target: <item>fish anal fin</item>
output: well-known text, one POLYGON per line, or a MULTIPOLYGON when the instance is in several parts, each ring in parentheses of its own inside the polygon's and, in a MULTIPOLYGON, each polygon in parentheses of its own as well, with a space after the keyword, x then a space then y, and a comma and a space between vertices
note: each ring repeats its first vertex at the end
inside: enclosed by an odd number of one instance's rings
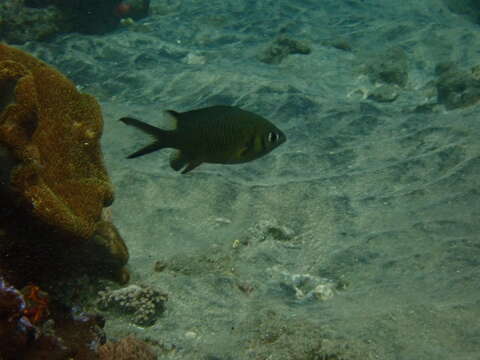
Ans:
POLYGON ((187 166, 187 167, 180 173, 185 174, 189 172, 199 166, 202 162, 200 161, 190 161, 187 166))

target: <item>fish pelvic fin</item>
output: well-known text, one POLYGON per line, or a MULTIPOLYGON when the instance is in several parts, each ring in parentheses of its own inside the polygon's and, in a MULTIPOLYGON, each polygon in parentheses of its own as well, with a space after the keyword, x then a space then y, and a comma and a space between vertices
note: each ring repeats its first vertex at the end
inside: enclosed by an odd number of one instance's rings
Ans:
POLYGON ((170 165, 173 170, 178 171, 185 167, 189 161, 187 158, 185 158, 180 150, 177 150, 170 154, 170 165))
POLYGON ((199 161, 193 161, 189 162, 186 168, 181 171, 181 174, 185 174, 189 172, 199 166, 203 162, 199 161))
POLYGON ((175 140, 174 131, 164 130, 156 127, 134 118, 124 117, 118 120, 127 125, 135 127, 148 134, 155 138, 154 142, 127 156, 127 158, 135 158, 155 151, 164 148, 175 147, 175 140))
POLYGON ((183 174, 187 173, 192 170, 198 166, 203 162, 199 160, 193 160, 186 157, 182 152, 182 151, 179 150, 172 153, 170 160, 170 165, 173 170, 178 171, 182 170, 181 173, 183 174))

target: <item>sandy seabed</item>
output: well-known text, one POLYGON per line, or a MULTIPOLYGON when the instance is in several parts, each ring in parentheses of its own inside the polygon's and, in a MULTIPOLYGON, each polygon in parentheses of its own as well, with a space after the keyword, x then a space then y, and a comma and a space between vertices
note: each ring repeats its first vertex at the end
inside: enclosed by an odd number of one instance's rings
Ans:
POLYGON ((50 43, 30 43, 22 47, 64 71, 80 88, 101 100, 105 122, 103 145, 105 160, 117 192, 112 214, 130 249, 132 283, 154 286, 170 294, 166 312, 152 327, 138 328, 121 317, 108 319, 107 332, 115 337, 130 334, 155 342, 161 358, 196 359, 478 359, 480 352, 480 220, 480 108, 476 106, 447 110, 424 90, 437 78, 434 69, 438 63, 451 61, 464 71, 479 63, 480 26, 451 12, 439 1, 292 1, 184 1, 180 2, 152 1, 153 15, 137 24, 103 36, 66 35, 50 43), (203 165, 186 176, 169 169, 167 150, 133 160, 124 157, 149 141, 149 137, 116 121, 127 114, 156 124, 166 108, 182 111, 216 104, 236 105, 266 117, 287 133, 288 141, 266 157, 242 166, 203 165), (377 86, 363 70, 395 46, 403 49, 407 59, 408 81, 393 102, 379 103, 367 97, 377 86), (310 55, 289 55, 277 66, 259 61, 259 55, 279 34, 310 42, 310 55), (351 46, 351 52, 328 45, 343 40, 351 46), (167 265, 163 272, 153 271, 157 260, 167 265), (430 111, 414 111, 425 104, 433 104, 430 111))

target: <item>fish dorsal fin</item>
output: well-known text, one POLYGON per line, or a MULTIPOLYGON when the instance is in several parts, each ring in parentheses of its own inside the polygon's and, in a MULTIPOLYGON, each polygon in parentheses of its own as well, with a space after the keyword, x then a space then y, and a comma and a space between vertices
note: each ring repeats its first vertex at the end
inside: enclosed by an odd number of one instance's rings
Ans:
POLYGON ((179 118, 180 113, 177 112, 172 110, 167 110, 165 111, 164 112, 164 119, 162 128, 166 130, 175 130, 178 128, 179 118))

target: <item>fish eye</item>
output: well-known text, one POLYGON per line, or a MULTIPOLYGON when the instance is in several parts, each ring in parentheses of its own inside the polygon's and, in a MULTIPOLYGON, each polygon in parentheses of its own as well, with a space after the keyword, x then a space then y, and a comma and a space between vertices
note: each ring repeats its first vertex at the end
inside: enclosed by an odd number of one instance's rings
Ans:
POLYGON ((277 142, 279 138, 278 134, 277 134, 274 132, 269 132, 267 136, 267 138, 268 142, 273 143, 277 142))

